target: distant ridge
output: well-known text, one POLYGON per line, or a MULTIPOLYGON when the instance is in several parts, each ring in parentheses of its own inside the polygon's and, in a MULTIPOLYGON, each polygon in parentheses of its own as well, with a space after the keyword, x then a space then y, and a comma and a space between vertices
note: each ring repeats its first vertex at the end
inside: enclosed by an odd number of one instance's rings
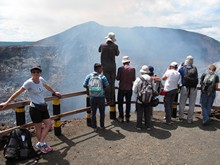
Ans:
POLYGON ((32 43, 34 42, 25 42, 27 41, 23 42, 8 42, 0 41, 0 46, 24 46, 32 43))

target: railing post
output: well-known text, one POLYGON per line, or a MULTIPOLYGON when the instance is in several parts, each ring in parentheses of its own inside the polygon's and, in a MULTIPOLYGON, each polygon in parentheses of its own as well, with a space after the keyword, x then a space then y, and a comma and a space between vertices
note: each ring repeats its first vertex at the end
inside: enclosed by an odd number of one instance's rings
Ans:
MULTIPOLYGON (((91 117, 91 109, 89 110, 87 110, 86 114, 87 126, 92 126, 91 117)), ((87 91, 86 102, 86 106, 89 107, 90 107, 90 98, 88 90, 87 91)))
POLYGON ((113 105, 109 105, 110 119, 116 119, 116 110, 115 97, 114 98, 114 104, 113 105))
MULTIPOLYGON (((61 123, 60 118, 58 118, 54 120, 54 133, 56 136, 60 136, 61 134, 61 123)), ((60 114, 60 99, 54 99, 56 100, 52 100, 53 108, 53 115, 57 115, 60 114)))
POLYGON ((23 105, 22 107, 18 107, 15 109, 16 115, 16 122, 17 126, 22 125, 26 123, 25 118, 25 110, 23 105))

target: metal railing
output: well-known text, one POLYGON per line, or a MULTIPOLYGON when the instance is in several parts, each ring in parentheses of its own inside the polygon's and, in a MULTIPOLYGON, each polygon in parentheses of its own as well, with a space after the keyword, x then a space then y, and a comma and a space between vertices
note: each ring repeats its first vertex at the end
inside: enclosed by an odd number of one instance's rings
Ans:
MULTIPOLYGON (((62 94, 62 97, 60 98, 54 97, 56 96, 46 97, 45 100, 46 102, 51 101, 56 101, 56 100, 68 98, 73 97, 84 95, 87 95, 86 99, 87 107, 79 109, 77 109, 62 113, 61 114, 59 113, 54 112, 54 115, 50 117, 52 121, 53 119, 55 123, 54 126, 54 127, 58 128, 58 132, 57 134, 55 130, 55 135, 59 136, 61 133, 61 127, 60 118, 63 117, 84 112, 87 112, 86 119, 87 117, 87 125, 90 126, 91 119, 90 114, 91 112, 89 102, 89 96, 87 91, 83 91, 79 92, 65 94, 62 94)), ((1 131, 0 132, 0 136, 2 136, 6 135, 12 131, 13 130, 19 128, 25 128, 33 126, 33 123, 31 122, 27 123, 16 121, 17 125, 11 128, 1 131), (22 124, 18 124, 19 123, 24 123, 22 124)), ((6 106, 5 110, 20 108, 25 107, 25 106, 30 104, 30 101, 26 100, 27 101, 21 101, 12 103, 6 106)), ((110 116, 113 116, 111 119, 114 119, 116 115, 115 105, 111 105, 110 107, 110 116), (114 114, 112 115, 111 114, 112 112, 114 114)), ((16 111, 16 115, 19 115, 19 113, 22 113, 22 117, 24 114, 24 110, 21 111, 19 109, 17 113, 16 111)), ((220 109, 220 106, 214 106, 211 108, 216 109, 220 109)), ((22 118, 15 118, 18 120, 24 120, 23 116, 22 118)), ((55 109, 56 111, 56 102, 54 106, 53 105, 53 110, 55 109)), ((175 101, 174 106, 176 106, 180 103, 176 102, 175 101)), ((195 106, 200 108, 200 104, 196 104, 195 106)), ((163 100, 158 103, 163 104, 163 100)), ((198 90, 201 90, 200 86, 199 88, 198 86, 198 90)), ((220 88, 218 88, 217 91, 220 91, 220 88)), ((135 103, 135 101, 130 102, 133 103, 135 103)), ((185 105, 188 106, 188 104, 185 105)))

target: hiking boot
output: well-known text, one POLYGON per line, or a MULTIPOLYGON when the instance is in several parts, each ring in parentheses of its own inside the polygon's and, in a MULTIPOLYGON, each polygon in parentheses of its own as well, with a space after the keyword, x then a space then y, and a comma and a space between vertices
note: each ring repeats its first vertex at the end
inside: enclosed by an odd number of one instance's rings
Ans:
POLYGON ((46 152, 50 152, 53 151, 53 148, 46 143, 44 143, 42 147, 43 147, 46 152))

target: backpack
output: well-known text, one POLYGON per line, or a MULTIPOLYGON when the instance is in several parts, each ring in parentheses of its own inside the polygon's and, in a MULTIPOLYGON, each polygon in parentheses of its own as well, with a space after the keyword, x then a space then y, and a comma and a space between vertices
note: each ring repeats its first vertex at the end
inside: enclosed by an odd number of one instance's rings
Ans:
POLYGON ((15 129, 10 133, 8 142, 6 144, 4 147, 4 153, 3 151, 4 156, 8 161, 19 160, 24 160, 29 158, 33 158, 39 156, 35 150, 34 149, 32 145, 31 137, 31 133, 26 129, 15 129))
POLYGON ((90 75, 89 84, 88 82, 89 92, 90 96, 97 97, 103 97, 104 93, 102 78, 100 77, 103 75, 91 73, 90 75))
POLYGON ((205 93, 209 95, 214 91, 215 87, 216 74, 205 74, 203 79, 202 82, 202 87, 201 89, 202 93, 205 93))
POLYGON ((198 77, 197 68, 193 66, 194 67, 187 68, 185 65, 184 72, 184 78, 185 86, 188 87, 196 87, 198 83, 198 77))
POLYGON ((154 83, 156 91, 153 92, 156 92, 156 95, 159 95, 163 89, 163 84, 162 86, 161 79, 160 78, 156 76, 152 76, 152 78, 154 81, 154 83))
POLYGON ((151 101, 153 97, 153 90, 152 83, 150 83, 142 77, 139 78, 142 80, 141 88, 138 93, 137 99, 143 104, 147 104, 151 103, 151 101))

